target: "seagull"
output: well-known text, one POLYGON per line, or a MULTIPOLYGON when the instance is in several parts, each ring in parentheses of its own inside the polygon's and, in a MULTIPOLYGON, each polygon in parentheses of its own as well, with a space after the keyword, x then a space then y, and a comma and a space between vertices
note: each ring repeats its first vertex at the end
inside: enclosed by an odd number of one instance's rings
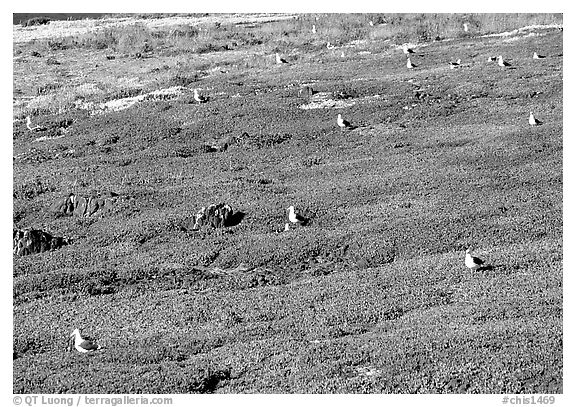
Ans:
POLYGON ((465 32, 468 32, 469 29, 468 24, 469 23, 463 23, 463 27, 465 32))
POLYGON ((415 51, 410 48, 408 48, 407 44, 404 44, 403 47, 403 51, 406 55, 407 54, 415 53, 415 51))
POLYGON ((369 24, 370 26, 374 26, 374 22, 371 20, 370 19, 369 24))
POLYGON ((333 44, 332 46, 330 42, 327 42, 327 49, 332 49, 336 48, 333 44))
POLYGON ((43 131, 47 129, 46 127, 36 126, 32 127, 31 119, 30 116, 26 116, 26 125, 30 132, 31 131, 43 131))
POLYGON ((406 64, 407 68, 412 69, 410 68, 414 68, 417 66, 415 65, 411 62, 410 58, 407 58, 407 62, 406 64))
POLYGON ((279 53, 276 53, 276 62, 277 64, 281 64, 288 63, 288 62, 280 57, 279 53))
POLYGON ((200 103, 204 103, 207 102, 207 98, 204 97, 199 94, 198 89, 194 89, 194 100, 200 103))
POLYGON ((341 57, 342 58, 346 57, 345 56, 344 50, 343 52, 342 50, 341 57))
MULTIPOLYGON (((290 206, 289 208, 288 206, 289 213, 288 217, 290 222, 296 224, 298 224, 304 226, 308 223, 308 219, 299 214, 295 213, 294 208, 294 206, 290 206)), ((285 225, 285 229, 286 231, 286 227, 285 225)))
POLYGON ((27 127, 30 131, 34 131, 35 129, 35 127, 31 127, 31 120, 30 116, 26 116, 26 123, 27 127))
POLYGON ((286 223, 284 227, 284 231, 288 231, 290 230, 289 223, 286 223))
POLYGON ((338 114, 337 122, 338 126, 342 129, 348 128, 352 128, 352 125, 347 121, 343 119, 341 114, 338 114))
POLYGON ((479 268, 484 264, 484 261, 478 258, 471 255, 470 253, 471 249, 469 247, 466 251, 465 264, 467 267, 473 271, 475 271, 479 268))
POLYGON ((512 66, 509 63, 504 61, 502 56, 500 56, 502 55, 498 56, 498 65, 502 67, 512 66))
POLYGON ((533 59, 543 59, 547 57, 540 55, 535 52, 533 54, 533 59))
POLYGON ((78 329, 75 329, 70 336, 74 338, 74 346, 76 350, 82 353, 89 353, 101 349, 101 346, 96 344, 92 341, 85 339, 83 339, 78 329))
POLYGON ((459 59, 455 62, 450 62, 450 68, 453 69, 459 66, 460 66, 461 62, 461 59, 459 59))
POLYGON ((532 126, 542 125, 542 122, 534 117, 533 112, 530 112, 529 120, 529 124, 532 126))
POLYGON ((312 27, 312 33, 315 34, 316 34, 316 27, 314 24, 312 27))

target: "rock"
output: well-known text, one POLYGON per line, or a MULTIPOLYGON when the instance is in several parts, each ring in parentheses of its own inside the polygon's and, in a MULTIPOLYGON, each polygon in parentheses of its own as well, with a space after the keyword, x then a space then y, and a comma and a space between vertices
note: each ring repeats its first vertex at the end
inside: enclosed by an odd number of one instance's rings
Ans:
POLYGON ((70 194, 69 196, 60 198, 50 207, 50 211, 53 212, 65 215, 71 215, 74 209, 73 198, 75 194, 70 194))
POLYGON ((302 88, 301 86, 298 93, 300 97, 302 97, 309 98, 315 93, 311 86, 307 85, 303 85, 302 88))
POLYGON ((67 238, 52 236, 51 234, 41 230, 29 229, 17 229, 13 228, 13 254, 21 256, 55 250, 70 243, 67 238))
POLYGON ((106 197, 81 197, 72 193, 65 197, 58 199, 50 208, 50 211, 59 214, 66 216, 72 216, 89 217, 98 212, 110 209, 118 197, 118 196, 112 193, 106 197))
POLYGON ((88 200, 91 198, 80 197, 82 196, 75 196, 74 194, 73 199, 74 207, 73 214, 77 216, 83 216, 86 212, 86 211, 88 204, 88 200))
POLYGON ((191 230, 198 230, 205 226, 208 226, 214 228, 222 228, 228 226, 233 213, 232 208, 226 204, 221 203, 219 204, 212 204, 207 207, 202 207, 194 217, 194 225, 191 230))

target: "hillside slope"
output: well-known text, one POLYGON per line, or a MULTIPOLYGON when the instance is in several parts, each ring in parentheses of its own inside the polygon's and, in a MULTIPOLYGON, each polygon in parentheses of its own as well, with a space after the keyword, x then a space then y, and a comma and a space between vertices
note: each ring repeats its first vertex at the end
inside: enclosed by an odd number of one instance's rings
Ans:
POLYGON ((562 31, 545 30, 510 37, 471 37, 420 44, 412 60, 418 67, 408 70, 401 50, 381 41, 341 45, 329 51, 320 40, 305 48, 281 53, 289 64, 275 65, 273 53, 261 46, 192 56, 151 55, 143 58, 95 50, 88 55, 74 49, 57 49, 38 58, 57 58, 59 65, 40 64, 25 51, 15 60, 15 89, 25 98, 42 88, 47 95, 36 95, 33 122, 50 128, 45 132, 29 132, 24 121, 14 121, 14 222, 17 227, 35 227, 71 239, 71 244, 55 251, 14 258, 14 393, 362 392, 444 393, 562 393, 562 31), (48 210, 54 202, 72 192, 82 197, 113 192, 120 197, 111 209, 88 217, 56 216, 48 210), (193 215, 203 206, 223 201, 242 214, 237 225, 220 230, 192 231, 193 215), (67 338, 74 327, 97 339, 106 349, 90 356, 66 352, 67 338), (103 104, 121 98, 148 94, 154 81, 176 88, 165 96, 148 96, 117 112, 103 104), (103 85, 114 72, 126 72, 122 82, 140 90, 104 94, 103 85), (310 225, 283 232, 290 204, 311 220, 310 225), (469 247, 491 267, 473 273, 464 266, 464 251, 469 247), (86 91, 85 109, 56 104, 68 94, 58 93, 86 91), (338 113, 358 128, 344 131, 335 124, 338 113), (209 102, 195 104, 190 89, 199 87, 209 102), (501 54, 513 65, 508 70, 487 59, 501 54), (298 90, 307 83, 318 93, 309 97, 298 90), (544 124, 528 126, 531 110, 544 124), (460 58, 463 65, 451 70, 448 63, 460 58), (544 60, 532 60, 533 51, 546 55, 544 60))

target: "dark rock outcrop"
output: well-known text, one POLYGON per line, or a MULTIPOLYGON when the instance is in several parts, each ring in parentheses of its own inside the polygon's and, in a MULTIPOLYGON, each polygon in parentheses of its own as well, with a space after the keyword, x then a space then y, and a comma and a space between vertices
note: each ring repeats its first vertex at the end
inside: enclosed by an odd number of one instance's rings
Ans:
POLYGON ((19 229, 13 228, 13 254, 21 256, 55 250, 65 245, 69 244, 69 242, 66 238, 62 237, 53 236, 49 233, 40 230, 30 229, 19 229))
POLYGON ((230 222, 233 215, 233 210, 229 205, 221 203, 219 204, 212 204, 207 207, 202 207, 194 217, 194 224, 191 230, 198 230, 205 226, 216 228, 222 228, 230 225, 230 222))
POLYGON ((54 203, 50 208, 50 211, 59 214, 66 216, 73 216, 88 217, 101 210, 111 208, 118 197, 112 194, 106 197, 86 197, 78 196, 72 193, 65 197, 61 198, 54 203))

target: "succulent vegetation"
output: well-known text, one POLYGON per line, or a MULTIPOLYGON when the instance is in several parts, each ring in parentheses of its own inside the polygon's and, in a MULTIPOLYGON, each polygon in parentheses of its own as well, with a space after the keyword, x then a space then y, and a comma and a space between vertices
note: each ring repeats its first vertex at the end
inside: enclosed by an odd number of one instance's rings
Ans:
POLYGON ((224 15, 219 23, 186 25, 149 27, 144 20, 77 35, 14 43, 13 220, 15 228, 34 228, 71 239, 63 248, 13 258, 13 392, 25 393, 561 393, 563 376, 562 237, 563 33, 554 27, 519 30, 504 36, 481 36, 537 24, 562 24, 562 15, 380 15, 330 14, 232 25, 224 15), (239 216, 225 227, 194 229, 200 208, 226 202, 239 216), (61 208, 71 193, 79 197, 118 197, 105 209, 73 216, 61 208), (66 351, 67 340, 74 327, 97 340, 104 348, 91 356, 66 351), (470 273, 463 260, 468 246, 492 268, 470 273), (284 231, 290 204, 311 223, 284 231), (400 45, 408 41, 416 49, 415 69, 408 70, 400 45), (503 54, 513 67, 504 70, 487 58, 503 54), (358 128, 342 131, 335 122, 338 113, 358 128), (544 123, 540 127, 527 124, 530 110, 544 123), (194 87, 209 99, 206 103, 194 102, 194 87), (29 131, 25 116, 47 130, 29 131), (276 65, 276 51, 290 63, 276 65), (450 70, 449 62, 459 59, 462 66, 450 70), (548 58, 533 61, 534 50, 548 58))

